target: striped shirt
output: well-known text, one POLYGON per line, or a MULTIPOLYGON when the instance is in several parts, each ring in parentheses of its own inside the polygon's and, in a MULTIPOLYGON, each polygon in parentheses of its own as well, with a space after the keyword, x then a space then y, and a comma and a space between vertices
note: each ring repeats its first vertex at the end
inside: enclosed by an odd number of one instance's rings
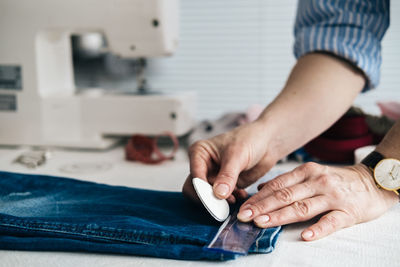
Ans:
POLYGON ((380 77, 381 55, 381 41, 389 25, 389 0, 298 0, 298 9, 296 18, 294 51, 296 58, 311 52, 322 51, 332 53, 350 62, 360 69, 365 74, 367 81, 364 91, 369 89, 374 88, 378 85, 380 77))

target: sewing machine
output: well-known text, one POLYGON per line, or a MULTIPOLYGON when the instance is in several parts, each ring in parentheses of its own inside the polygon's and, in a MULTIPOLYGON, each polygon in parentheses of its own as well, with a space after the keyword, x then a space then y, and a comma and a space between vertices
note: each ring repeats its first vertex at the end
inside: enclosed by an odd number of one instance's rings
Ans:
POLYGON ((106 148, 115 143, 116 139, 107 137, 129 135, 136 133, 153 135, 168 131, 178 135, 186 134, 193 126, 193 109, 195 100, 192 94, 171 95, 157 94, 121 94, 109 93, 98 88, 91 90, 78 91, 74 82, 71 37, 93 33, 103 36, 109 51, 122 58, 149 58, 169 56, 176 50, 178 42, 178 0, 62 0, 0 0, 0 145, 28 145, 88 148, 106 148))

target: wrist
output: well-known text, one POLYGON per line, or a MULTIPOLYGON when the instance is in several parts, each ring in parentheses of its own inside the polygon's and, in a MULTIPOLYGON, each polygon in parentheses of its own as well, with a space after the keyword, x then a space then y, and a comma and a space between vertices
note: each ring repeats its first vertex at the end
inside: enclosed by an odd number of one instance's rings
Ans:
POLYGON ((382 188, 376 181, 374 176, 374 172, 372 169, 361 163, 360 163, 353 166, 352 166, 362 178, 367 188, 368 188, 368 184, 371 184, 372 186, 385 193, 394 196, 396 200, 399 200, 399 196, 393 191, 389 191, 382 188))
POLYGON ((393 146, 388 145, 380 143, 376 148, 375 151, 383 155, 385 159, 386 158, 391 158, 400 160, 400 151, 398 151, 395 149, 393 149, 393 146))
POLYGON ((264 132, 264 139, 266 151, 267 156, 272 159, 272 161, 276 162, 281 159, 288 155, 291 151, 287 152, 288 151, 287 144, 283 140, 284 132, 285 130, 281 124, 281 121, 277 120, 278 116, 273 117, 267 112, 263 112, 257 120, 253 122, 254 126, 260 131, 264 132))
POLYGON ((399 161, 394 159, 388 159, 383 155, 380 152, 374 151, 367 156, 363 159, 361 163, 357 164, 357 165, 361 171, 362 169, 364 173, 368 173, 373 181, 375 186, 380 190, 392 193, 396 195, 398 200, 399 191, 398 174, 393 174, 394 169, 398 168, 399 161))
POLYGON ((354 165, 354 168, 358 170, 358 171, 362 176, 372 180, 375 183, 373 184, 377 184, 375 182, 373 171, 370 168, 365 165, 361 163, 357 163, 359 164, 354 165))
POLYGON ((400 137, 400 121, 399 119, 386 135, 383 140, 379 143, 375 150, 376 151, 382 154, 386 158, 392 158, 400 160, 400 141, 399 143, 400 137))
POLYGON ((374 176, 373 170, 361 163, 359 163, 357 164, 349 167, 351 169, 357 173, 365 186, 365 188, 369 188, 373 187, 374 188, 381 189, 379 185, 376 182, 374 176))

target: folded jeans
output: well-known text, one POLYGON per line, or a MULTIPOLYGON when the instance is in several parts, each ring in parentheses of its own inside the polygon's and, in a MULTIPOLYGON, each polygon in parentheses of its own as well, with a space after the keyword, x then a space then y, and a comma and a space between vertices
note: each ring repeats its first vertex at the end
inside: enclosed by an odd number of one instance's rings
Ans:
MULTIPOLYGON (((238 254, 208 250, 204 247, 212 240, 220 225, 209 216, 205 210, 195 206, 178 192, 167 192, 106 185, 66 178, 5 172, 0 172, 0 249, 16 250, 51 251, 80 251, 139 255, 186 260, 228 260, 236 258, 238 254)), ((281 229, 281 227, 263 229, 248 253, 268 253, 273 250, 281 229)))

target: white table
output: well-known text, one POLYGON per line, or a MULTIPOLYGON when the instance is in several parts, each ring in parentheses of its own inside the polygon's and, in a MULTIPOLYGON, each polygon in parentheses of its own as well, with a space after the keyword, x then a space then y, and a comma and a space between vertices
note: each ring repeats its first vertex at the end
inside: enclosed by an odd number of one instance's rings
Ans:
MULTIPOLYGON (((216 265, 247 266, 400 266, 400 206, 397 206, 376 220, 342 230, 322 240, 311 242, 300 241, 300 233, 310 222, 288 226, 284 230, 279 239, 275 250, 272 254, 246 256, 233 261, 223 263, 215 262, 180 261, 145 257, 96 254, 90 253, 44 252, 8 251, 0 251, 0 266, 101 266, 212 266, 216 265)), ((188 160, 186 154, 183 150, 179 152, 174 161, 155 166, 150 166, 125 161, 122 148, 117 148, 104 152, 63 151, 59 150, 53 152, 53 157, 43 166, 33 170, 11 162, 24 151, 24 149, 4 149, 0 150, 0 170, 30 173, 50 174, 115 185, 174 191, 179 191, 188 173, 188 160), (110 169, 99 173, 77 174, 67 174, 60 171, 63 166, 76 162, 83 162, 92 163, 107 162, 112 165, 110 169)), ((285 170, 293 169, 295 164, 283 164, 274 168, 285 170)))

